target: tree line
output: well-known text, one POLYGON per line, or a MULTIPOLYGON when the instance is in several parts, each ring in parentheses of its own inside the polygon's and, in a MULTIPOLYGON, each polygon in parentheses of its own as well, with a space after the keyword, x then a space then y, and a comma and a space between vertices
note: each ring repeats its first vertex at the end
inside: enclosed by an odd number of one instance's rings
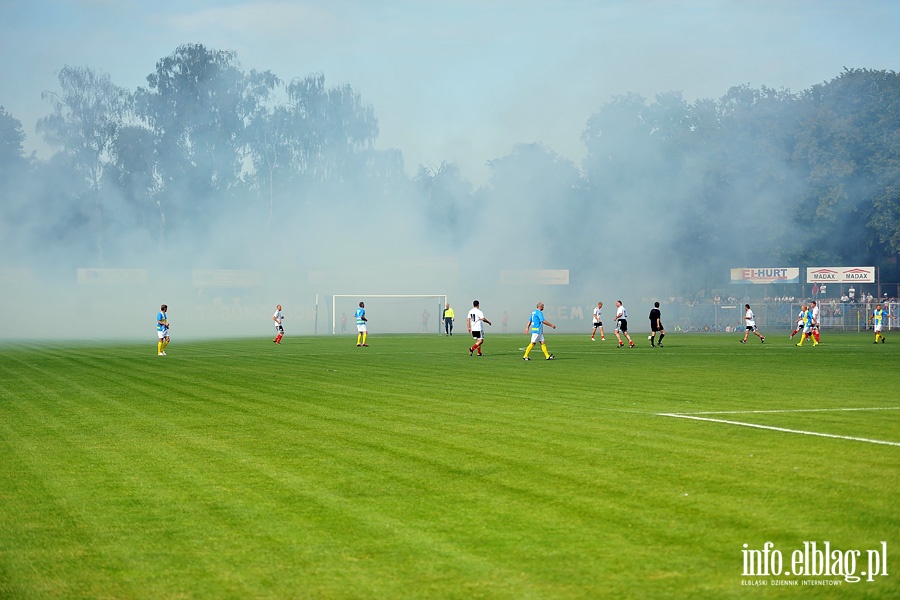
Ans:
POLYGON ((581 138, 587 154, 580 166, 538 143, 520 143, 507 155, 489 161, 490 181, 474 187, 455 164, 421 165, 407 177, 400 149, 375 150, 379 129, 375 111, 350 85, 328 87, 321 72, 285 82, 272 72, 242 71, 235 53, 187 43, 157 62, 144 87, 127 91, 90 67, 62 67, 57 91, 43 94, 49 113, 37 123, 37 133, 56 152, 46 161, 25 154, 22 123, 0 106, 0 228, 10 262, 88 260, 99 266, 116 266, 117 257, 162 256, 170 244, 212 241, 226 223, 265 235, 292 223, 312 236, 321 231, 320 223, 304 224, 304 216, 328 210, 388 214, 401 212, 448 252, 467 255, 477 235, 469 214, 507 224, 495 248, 525 236, 541 244, 538 266, 566 265, 588 277, 599 259, 609 263, 625 252, 650 275, 683 268, 694 288, 722 283, 732 266, 877 265, 886 281, 900 281, 896 258, 900 251, 900 78, 896 72, 846 68, 833 79, 800 92, 742 85, 731 88, 720 98, 688 102, 676 91, 649 100, 633 93, 598 102, 598 110, 587 120, 581 138))

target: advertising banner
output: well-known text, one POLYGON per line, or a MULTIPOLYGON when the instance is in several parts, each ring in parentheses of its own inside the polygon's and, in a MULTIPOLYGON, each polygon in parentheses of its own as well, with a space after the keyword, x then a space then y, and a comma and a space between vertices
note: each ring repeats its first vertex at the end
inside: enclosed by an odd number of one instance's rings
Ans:
POLYGON ((31 281, 33 277, 33 273, 31 269, 26 269, 0 269, 0 283, 26 283, 31 281))
POLYGON ((783 283, 792 284, 799 283, 800 277, 800 268, 789 267, 791 268, 731 268, 731 284, 762 284, 783 283))
POLYGON ((192 281, 193 287, 200 288, 244 288, 257 286, 262 283, 263 276, 261 271, 253 270, 192 270, 192 281))
POLYGON ((569 285, 569 270, 565 269, 559 270, 500 270, 500 283, 506 285, 569 285))
POLYGON ((147 284, 148 278, 148 273, 146 269, 118 269, 96 268, 77 268, 77 283, 80 285, 143 285, 147 284))
POLYGON ((875 267, 808 267, 806 283, 876 283, 875 267))

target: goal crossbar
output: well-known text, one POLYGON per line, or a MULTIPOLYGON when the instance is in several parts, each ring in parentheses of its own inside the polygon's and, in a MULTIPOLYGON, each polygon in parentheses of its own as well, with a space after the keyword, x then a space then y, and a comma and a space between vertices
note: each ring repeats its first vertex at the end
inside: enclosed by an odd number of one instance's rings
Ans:
MULTIPOLYGON (((364 302, 367 298, 396 299, 427 299, 431 298, 440 299, 439 308, 444 306, 448 301, 448 294, 332 294, 332 333, 334 336, 337 332, 337 304, 336 300, 342 298, 357 298, 364 302)), ((437 318, 438 324, 437 333, 441 332, 442 318, 437 318)))

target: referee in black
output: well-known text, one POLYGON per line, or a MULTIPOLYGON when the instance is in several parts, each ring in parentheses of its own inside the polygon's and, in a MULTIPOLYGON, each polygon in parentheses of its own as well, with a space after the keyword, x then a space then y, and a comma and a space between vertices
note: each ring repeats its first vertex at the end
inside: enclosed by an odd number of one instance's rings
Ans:
POLYGON ((650 340, 651 342, 651 347, 660 346, 658 347, 663 347, 662 341, 665 336, 665 331, 661 319, 661 312, 659 308, 659 302, 654 302, 654 308, 651 309, 649 316, 651 332, 650 340), (655 343, 655 337, 658 331, 660 335, 658 344, 655 343))

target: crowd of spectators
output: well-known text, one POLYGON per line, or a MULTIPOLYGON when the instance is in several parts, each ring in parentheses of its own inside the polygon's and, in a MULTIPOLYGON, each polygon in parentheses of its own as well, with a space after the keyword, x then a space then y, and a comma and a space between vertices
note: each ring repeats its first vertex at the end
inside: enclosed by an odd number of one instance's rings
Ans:
POLYGON ((740 303, 767 304, 807 302, 814 299, 820 304, 835 304, 840 303, 863 304, 873 304, 877 302, 888 303, 897 301, 896 297, 890 297, 888 293, 884 293, 881 299, 871 293, 861 293, 857 296, 853 288, 843 291, 840 296, 830 297, 824 296, 825 285, 819 290, 813 289, 814 293, 807 297, 797 297, 791 294, 787 294, 780 296, 772 296, 766 295, 762 299, 752 298, 746 295, 739 297, 733 294, 724 297, 720 294, 716 294, 708 299, 703 291, 685 296, 672 294, 668 298, 668 304, 681 304, 693 306, 709 303, 716 305, 732 305, 740 303))
POLYGON ((734 310, 725 310, 739 308, 748 303, 763 310, 764 318, 769 327, 790 327, 796 319, 796 310, 801 303, 808 303, 812 300, 817 300, 823 325, 827 327, 845 327, 856 323, 858 313, 869 314, 877 303, 890 306, 897 303, 897 298, 885 294, 880 298, 870 292, 854 292, 851 298, 849 288, 839 296, 829 297, 822 296, 827 286, 813 287, 804 291, 815 291, 818 295, 801 297, 790 294, 753 298, 731 294, 727 296, 719 293, 708 295, 703 292, 686 296, 669 295, 668 302, 675 326, 673 330, 681 332, 742 332, 744 328, 741 322, 730 322, 736 318, 734 310))

